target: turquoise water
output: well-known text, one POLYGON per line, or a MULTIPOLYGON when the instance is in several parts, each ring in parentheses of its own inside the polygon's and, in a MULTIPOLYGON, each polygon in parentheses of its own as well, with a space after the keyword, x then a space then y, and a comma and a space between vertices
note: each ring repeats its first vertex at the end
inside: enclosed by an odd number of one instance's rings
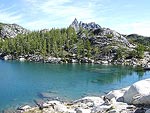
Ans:
POLYGON ((36 99, 40 98, 39 94, 42 92, 51 92, 52 96, 56 96, 62 98, 62 97, 66 99, 71 100, 78 99, 84 96, 91 95, 100 95, 111 90, 117 89, 128 86, 137 81, 142 79, 149 78, 150 76, 150 72, 139 72, 133 71, 135 70, 130 67, 116 66, 107 66, 87 64, 49 64, 25 62, 23 63, 15 61, 1 61, 0 59, 0 109, 2 109, 10 107, 16 107, 21 104, 32 103, 34 99, 36 99))

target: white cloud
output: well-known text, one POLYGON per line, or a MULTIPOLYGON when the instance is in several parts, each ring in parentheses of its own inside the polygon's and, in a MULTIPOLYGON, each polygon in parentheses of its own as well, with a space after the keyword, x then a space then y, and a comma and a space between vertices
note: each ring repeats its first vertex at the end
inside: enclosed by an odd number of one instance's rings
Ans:
POLYGON ((12 8, 15 6, 11 6, 6 8, 0 7, 0 16, 1 14, 0 18, 0 22, 9 23, 19 23, 21 21, 22 17, 23 16, 16 11, 12 11, 12 8))
POLYGON ((25 25, 26 28, 30 29, 35 30, 36 27, 36 30, 41 30, 41 28, 45 28, 45 25, 46 27, 49 22, 44 20, 39 20, 35 21, 27 22, 25 25))
MULTIPOLYGON (((119 32, 124 34, 128 34, 135 33, 143 35, 150 36, 150 21, 143 21, 139 19, 133 19, 134 18, 136 18, 136 14, 135 17, 131 14, 125 15, 121 15, 121 12, 117 11, 118 13, 110 14, 114 12, 114 6, 112 6, 108 3, 111 3, 110 0, 81 0, 83 1, 75 0, 77 1, 69 0, 23 0, 24 2, 24 10, 25 8, 23 15, 21 15, 17 12, 11 12, 9 8, 4 10, 0 10, 0 12, 2 16, 0 16, 0 21, 4 20, 9 23, 12 22, 21 23, 20 20, 22 19, 23 23, 21 24, 25 27, 32 30, 36 30, 55 27, 56 28, 66 27, 76 18, 79 20, 86 22, 93 22, 93 21, 99 24, 103 27, 109 27, 119 32), (128 18, 132 18, 133 20, 130 21, 128 18), (132 22, 136 20, 140 21, 138 22, 132 22)), ((131 4, 126 4, 122 7, 131 8, 135 6, 131 4)))
POLYGON ((126 34, 124 33, 129 34, 133 34, 133 33, 146 36, 150 36, 150 21, 139 21, 141 22, 137 22, 125 24, 121 24, 113 28, 116 28, 114 29, 120 32, 126 34))
MULTIPOLYGON (((46 28, 49 24, 50 27, 65 27, 69 26, 74 19, 75 18, 76 18, 83 21, 88 22, 94 21, 99 22, 103 20, 103 18, 98 17, 100 18, 95 17, 97 16, 96 14, 101 12, 101 10, 95 11, 95 8, 98 7, 102 6, 102 4, 98 3, 97 4, 98 0, 82 1, 64 0, 45 0, 41 1, 37 0, 25 0, 30 7, 28 8, 31 8, 32 18, 33 16, 37 17, 35 21, 38 21, 43 22, 41 20, 45 20, 43 23, 44 25, 46 20, 47 21, 48 22, 46 28)), ((41 26, 40 28, 42 28, 41 26)))

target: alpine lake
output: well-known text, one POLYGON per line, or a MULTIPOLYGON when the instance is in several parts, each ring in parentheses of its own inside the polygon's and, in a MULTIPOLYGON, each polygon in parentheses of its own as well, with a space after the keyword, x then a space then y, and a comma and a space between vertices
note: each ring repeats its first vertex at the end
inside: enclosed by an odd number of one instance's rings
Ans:
POLYGON ((4 109, 11 108, 16 108, 21 105, 25 105, 27 104, 31 105, 35 105, 34 100, 39 99, 56 98, 60 98, 61 100, 65 100, 69 101, 81 98, 87 96, 98 96, 103 95, 109 91, 126 87, 132 84, 137 81, 148 78, 150 77, 150 71, 137 71, 137 69, 127 66, 104 65, 92 64, 52 64, 27 62, 11 61, 6 61, 0 60, 0 111, 4 109))

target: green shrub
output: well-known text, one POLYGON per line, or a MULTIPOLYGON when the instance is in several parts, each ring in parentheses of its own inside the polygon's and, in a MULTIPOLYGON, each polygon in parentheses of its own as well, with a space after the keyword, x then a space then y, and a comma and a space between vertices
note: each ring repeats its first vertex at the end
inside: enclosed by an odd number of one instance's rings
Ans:
POLYGON ((113 36, 113 34, 107 34, 106 37, 108 38, 112 38, 113 36))

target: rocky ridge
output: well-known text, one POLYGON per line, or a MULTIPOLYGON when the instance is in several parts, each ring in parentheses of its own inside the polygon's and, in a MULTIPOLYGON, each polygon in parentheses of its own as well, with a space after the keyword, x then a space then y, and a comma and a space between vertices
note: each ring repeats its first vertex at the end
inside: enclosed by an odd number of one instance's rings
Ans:
POLYGON ((74 28, 79 36, 81 38, 85 39, 89 39, 92 45, 97 46, 102 52, 97 56, 96 63, 105 64, 120 64, 124 65, 141 66, 146 66, 147 64, 150 60, 150 53, 145 51, 143 57, 144 58, 139 59, 132 57, 134 58, 122 58, 114 60, 118 50, 122 52, 122 54, 124 50, 126 55, 127 55, 137 47, 136 43, 131 43, 130 44, 129 39, 136 40, 133 42, 139 42, 139 44, 141 44, 146 45, 149 41, 150 38, 134 34, 129 35, 125 35, 121 34, 114 30, 112 30, 108 28, 103 28, 99 25, 95 23, 84 23, 80 21, 80 22, 76 19, 75 19, 70 26, 74 28), (87 31, 85 32, 80 32, 83 30, 82 29, 87 31), (107 54, 104 53, 107 51, 107 54), (89 34, 92 33, 92 35, 89 34))
POLYGON ((79 22, 75 17, 75 19, 70 26, 74 28, 76 32, 80 34, 81 37, 86 37, 86 35, 85 34, 81 34, 79 33, 81 28, 82 29, 88 30, 89 34, 91 32, 95 35, 93 36, 88 36, 89 39, 93 41, 93 44, 104 44, 101 46, 106 46, 111 44, 113 42, 118 42, 116 43, 120 42, 118 43, 123 45, 121 46, 130 47, 130 48, 134 47, 133 45, 129 43, 127 39, 121 34, 117 32, 114 30, 112 30, 108 28, 103 28, 99 25, 94 22, 89 23, 85 23, 81 21, 79 22))
POLYGON ((13 38, 17 36, 19 34, 25 34, 30 32, 30 31, 16 24, 6 24, 0 23, 0 37, 3 38, 13 38))
POLYGON ((75 18, 71 25, 70 26, 74 28, 77 33, 80 29, 80 28, 89 29, 87 30, 95 29, 99 29, 102 27, 94 22, 88 23, 81 22, 83 21, 77 22, 79 21, 75 18))

